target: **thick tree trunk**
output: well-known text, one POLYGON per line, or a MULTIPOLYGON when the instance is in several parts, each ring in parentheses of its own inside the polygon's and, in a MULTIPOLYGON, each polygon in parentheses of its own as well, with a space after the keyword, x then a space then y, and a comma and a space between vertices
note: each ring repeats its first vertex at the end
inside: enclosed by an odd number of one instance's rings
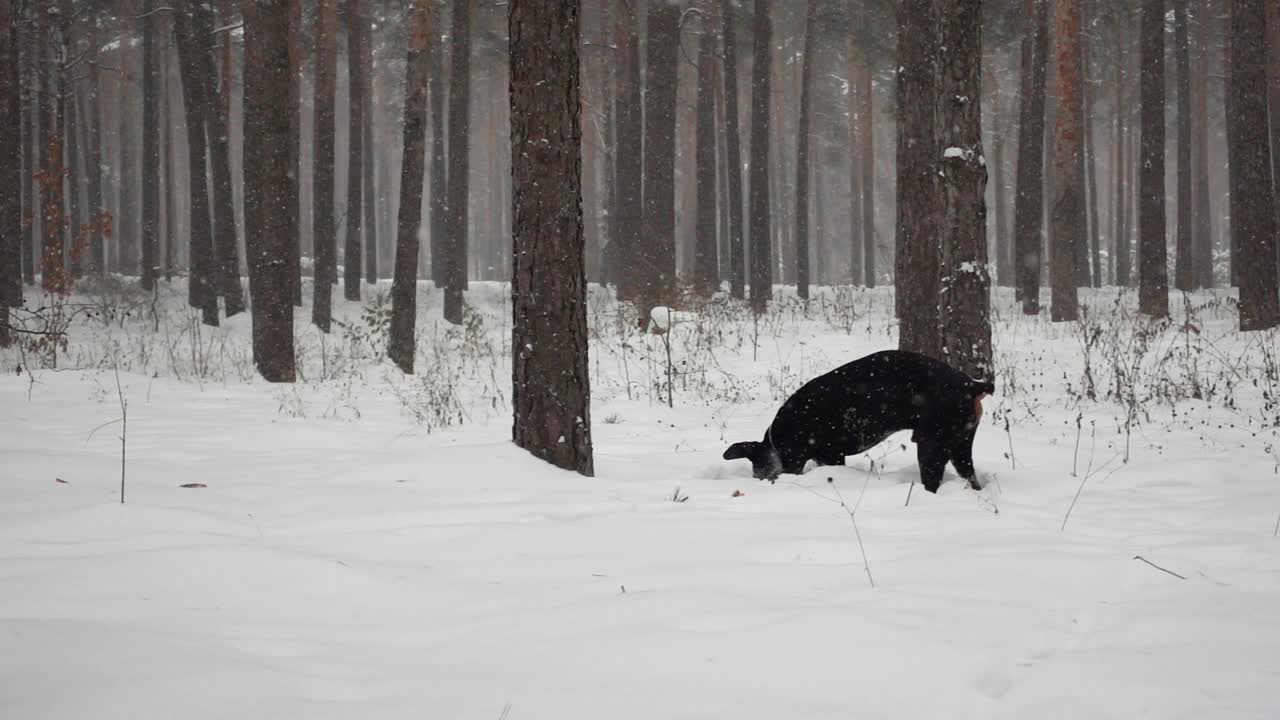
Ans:
POLYGON ((448 216, 445 251, 448 258, 443 314, 445 320, 456 325, 463 322, 463 291, 467 289, 469 224, 470 136, 470 94, 471 78, 470 65, 472 0, 460 0, 452 4, 452 18, 449 133, 448 216))
POLYGON ((104 233, 108 220, 105 215, 102 186, 102 145, 100 101, 99 36, 96 22, 90 22, 88 32, 91 57, 88 70, 88 92, 78 95, 80 102, 79 107, 86 133, 85 155, 87 160, 85 170, 87 178, 89 235, 87 258, 88 271, 102 276, 106 271, 106 263, 104 233))
MULTIPOLYGON (((874 288, 877 283, 875 212, 874 191, 875 187, 874 104, 871 63, 869 53, 859 52, 860 59, 858 76, 860 83, 857 99, 859 104, 859 121, 858 125, 859 151, 855 154, 860 163, 861 176, 859 185, 862 196, 860 204, 861 223, 863 284, 869 288, 874 288)), ((860 218, 854 218, 856 224, 860 218)))
POLYGON ((292 110, 288 91, 291 68, 288 52, 288 0, 262 0, 244 4, 244 36, 245 50, 244 95, 245 133, 244 146, 246 243, 252 301, 254 361, 259 371, 268 382, 293 382, 295 378, 291 265, 289 259, 297 218, 285 212, 291 188, 290 134, 292 110))
POLYGON ((701 29, 697 89, 696 153, 696 174, 697 208, 695 242, 694 288, 702 297, 708 297, 714 293, 718 285, 718 271, 716 180, 715 75, 715 34, 708 19, 704 21, 701 29))
POLYGON ((1043 161, 1045 126, 1045 79, 1047 64, 1047 33, 1048 0, 1025 0, 1025 29, 1022 50, 1023 63, 1016 184, 1014 246, 1014 270, 1017 276, 1017 293, 1021 300, 1024 314, 1038 315, 1040 311, 1041 257, 1044 190, 1043 175, 1043 161))
POLYGON ((806 16, 801 76, 800 103, 797 138, 795 228, 796 248, 796 274, 797 292, 800 298, 808 300, 809 296, 810 270, 809 262, 810 234, 810 208, 809 185, 811 170, 810 166, 811 130, 813 67, 816 51, 814 44, 816 37, 814 29, 816 14, 815 0, 805 0, 805 12, 806 16))
POLYGON ((750 305, 755 314, 763 313, 772 297, 772 265, 769 178, 769 146, 771 95, 772 29, 770 0, 754 0, 753 49, 749 180, 750 256, 750 305))
POLYGON ((373 131, 379 106, 374 100, 376 96, 373 91, 374 67, 372 47, 374 43, 369 20, 365 20, 362 31, 368 41, 363 43, 361 49, 360 66, 366 82, 367 108, 363 116, 362 132, 364 149, 362 202, 364 206, 364 261, 365 281, 372 286, 377 284, 379 270, 379 240, 377 208, 376 203, 380 193, 376 181, 376 162, 377 154, 373 140, 373 131))
MULTIPOLYGON (((860 53, 857 47, 856 33, 850 32, 847 38, 846 58, 848 85, 847 95, 849 124, 850 194, 849 251, 849 282, 855 286, 864 282, 865 274, 863 263, 865 248, 861 219, 863 215, 862 165, 860 155, 863 149, 860 128, 869 118, 862 117, 862 107, 858 97, 862 90, 860 78, 862 74, 860 53)), ((853 22, 853 9, 850 8, 850 22, 853 22)))
POLYGON ((611 255, 618 267, 617 296, 619 300, 639 300, 643 283, 641 273, 637 272, 637 265, 645 256, 645 249, 640 245, 643 229, 643 203, 642 192, 643 158, 641 143, 637 141, 643 134, 639 21, 636 2, 624 3, 617 28, 618 44, 621 49, 622 75, 617 111, 618 137, 626 139, 617 149, 618 230, 617 239, 619 246, 611 255))
POLYGON ((1078 316, 1079 248, 1087 246, 1081 157, 1082 153, 1081 60, 1079 48, 1081 15, 1079 0, 1058 0, 1055 6, 1054 27, 1058 105, 1053 148, 1054 178, 1050 241, 1051 245, 1050 267, 1052 292, 1051 319, 1055 322, 1076 320, 1078 316))
MULTIPOLYGON (((420 226, 425 165, 425 135, 427 114, 430 35, 432 31, 431 0, 413 0, 404 102, 403 148, 392 300, 392 312, 388 353, 390 358, 404 373, 414 373, 417 270, 419 251, 418 230, 420 226)), ((466 149, 464 144, 451 147, 466 149)))
POLYGON ((944 0, 940 5, 941 15, 949 19, 941 25, 941 44, 948 50, 939 65, 939 115, 940 143, 944 148, 940 162, 943 203, 941 222, 942 270, 945 279, 940 283, 940 315, 943 359, 950 365, 975 378, 993 378, 985 193, 987 181, 981 126, 982 0, 944 0))
MULTIPOLYGON (((214 245, 218 275, 219 295, 223 298, 225 317, 231 317, 245 309, 240 277, 238 235, 235 220, 229 123, 221 102, 230 96, 228 92, 218 93, 217 46, 210 43, 196 46, 204 48, 204 52, 197 52, 197 66, 209 101, 205 122, 210 148, 214 245)), ((194 2, 192 16, 195 37, 212 37, 215 25, 213 11, 208 2, 194 2)), ((284 225, 273 218, 272 227, 289 232, 296 232, 297 220, 284 225)), ((284 5, 283 0, 270 0, 271 11, 264 9, 255 16, 277 11, 276 4, 284 5)), ((291 334, 287 373, 291 379, 293 372, 291 334)), ((289 207, 289 192, 286 191, 276 212, 289 207)), ((292 280, 286 280, 285 291, 292 303, 292 280)), ((272 373, 285 373, 285 364, 272 365, 272 373)), ((220 43, 229 43, 229 33, 221 33, 220 43)), ((288 150, 289 136, 283 136, 280 140, 288 150)), ((279 255, 284 262, 289 262, 290 252, 279 255)), ((259 161, 254 155, 244 152, 255 164, 259 161)), ((276 18, 270 20, 271 31, 275 30, 276 18)), ((281 88, 286 96, 282 102, 287 101, 288 86, 281 88)), ((292 248, 294 243, 288 236, 284 240, 292 248)), ((270 332, 275 334, 279 329, 273 326, 270 332)), ((247 176, 250 163, 244 165, 247 176)), ((286 172, 286 182, 293 182, 286 172)), ((277 239, 271 238, 272 248, 277 239)), ((292 321, 290 317, 289 326, 291 333, 292 321)))
MULTIPOLYGON (((1092 287, 1098 288, 1102 287, 1100 214, 1098 207, 1097 177, 1098 167, 1094 137, 1095 121, 1094 117, 1095 99, 1093 84, 1090 79, 1092 64, 1090 33, 1082 22, 1081 33, 1082 77, 1082 111, 1083 155, 1088 212, 1087 220, 1088 226, 1088 275, 1092 287)), ((1085 0, 1086 17, 1092 16, 1094 6, 1091 0, 1085 0)))
MULTIPOLYGON (((81 216, 81 182, 85 175, 83 162, 80 156, 80 124, 76 114, 76 97, 79 93, 70 81, 72 75, 67 71, 66 60, 70 55, 71 47, 69 42, 64 42, 62 76, 67 82, 59 102, 62 108, 60 114, 63 124, 63 134, 66 139, 65 186, 67 229, 67 252, 70 274, 69 280, 80 279, 83 274, 83 260, 87 238, 82 235, 83 222, 81 216)), ((64 21, 64 38, 68 26, 64 21)))
POLYGON ((63 107, 61 100, 63 85, 58 55, 59 31, 52 23, 57 14, 47 14, 41 23, 43 59, 45 66, 45 76, 41 88, 41 129, 43 134, 44 160, 41 167, 44 203, 42 229, 44 233, 41 260, 42 288, 48 292, 63 293, 69 288, 66 266, 65 217, 65 203, 62 179, 65 171, 61 115, 63 107))
POLYGON ((727 227, 730 289, 732 297, 742 299, 745 295, 745 259, 740 117, 739 108, 739 76, 737 56, 738 23, 732 0, 720 0, 720 7, 723 15, 724 71, 723 76, 726 124, 726 144, 728 223, 727 227))
POLYGON ((446 150, 445 120, 446 112, 445 46, 441 37, 437 33, 430 38, 428 91, 432 136, 428 192, 429 196, 429 245, 431 253, 431 276, 436 288, 446 287, 448 256, 445 251, 448 232, 447 226, 448 158, 446 150))
POLYGON ((581 196, 581 133, 579 117, 578 0, 549 3, 542 0, 512 0, 509 6, 511 135, 513 188, 513 441, 550 464, 588 476, 594 474, 590 424, 587 317, 581 196))
POLYGON ((347 54, 349 85, 348 107, 349 113, 347 202, 346 207, 346 233, 344 249, 344 299, 357 302, 361 300, 360 285, 362 266, 361 241, 363 202, 363 118, 367 105, 366 92, 364 87, 365 75, 358 69, 363 52, 365 20, 359 4, 348 2, 346 6, 347 18, 347 54))
POLYGON ((943 198, 938 172, 943 150, 938 135, 939 82, 938 39, 934 0, 904 0, 898 6, 898 73, 897 209, 898 213, 895 285, 899 323, 899 348, 942 359, 942 343, 939 311, 941 262, 939 238, 943 198))
POLYGON ((155 12, 156 0, 145 0, 140 28, 142 40, 142 204, 140 277, 143 290, 153 290, 159 269, 159 241, 160 204, 159 187, 160 165, 159 134, 159 108, 158 104, 159 82, 157 47, 163 45, 158 36, 160 19, 155 12))
POLYGON ((1280 297, 1277 293, 1277 231, 1269 154, 1262 149, 1269 147, 1268 126, 1258 120, 1266 115, 1268 96, 1266 68, 1258 59, 1265 56, 1267 45, 1265 30, 1265 0, 1233 0, 1231 10, 1231 70, 1229 78, 1228 148, 1229 152, 1231 225, 1240 253, 1238 265, 1240 290, 1239 321, 1241 331, 1265 330, 1280 325, 1280 297))
POLYGON ((1141 160, 1139 164, 1139 305, 1141 313, 1154 317, 1168 316, 1168 292, 1165 201, 1165 139, 1164 0, 1143 0, 1141 33, 1141 160))
POLYGON ((197 80, 196 62, 197 46, 193 34, 189 5, 190 0, 174 15, 176 43, 182 77, 182 90, 186 121, 190 175, 190 248, 191 270, 189 278, 188 303, 201 310, 202 322, 208 325, 218 325, 217 291, 215 281, 212 227, 206 172, 207 145, 204 120, 208 115, 210 98, 206 97, 204 84, 197 80))
POLYGON ((1188 0, 1173 0, 1175 16, 1175 47, 1177 82, 1177 211, 1175 253, 1175 288, 1181 291, 1191 291, 1194 287, 1192 260, 1192 157, 1190 52, 1188 33, 1188 0))
POLYGON ((644 235, 635 255, 634 271, 641 277, 638 283, 641 317, 647 317, 649 309, 657 305, 670 305, 675 301, 676 281, 675 203, 676 113, 681 7, 664 0, 650 0, 648 7, 647 45, 644 105, 643 206, 644 235))
POLYGON ((1193 130, 1195 134, 1193 162, 1194 203, 1193 218, 1193 269, 1196 288, 1213 288, 1215 283, 1213 253, 1214 246, 1213 223, 1213 209, 1209 183, 1210 147, 1208 128, 1208 70, 1209 62, 1208 29, 1209 25, 1208 0, 1198 0, 1195 13, 1196 55, 1194 78, 1194 113, 1193 130))
MULTIPOLYGON (((21 6, 24 11, 21 24, 13 23, 17 34, 14 40, 22 45, 21 85, 22 145, 22 210, 23 234, 18 248, 22 281, 28 285, 34 284, 35 256, 41 212, 39 187, 34 179, 39 167, 35 148, 41 144, 36 110, 38 106, 36 89, 38 80, 36 49, 37 35, 25 16, 25 6, 21 6)), ((14 13, 18 14, 20 0, 9 0, 14 4, 14 13)))
POLYGON ((1266 4, 1266 24, 1268 33, 1268 65, 1270 121, 1271 153, 1273 188, 1274 221, 1280 232, 1280 2, 1273 1, 1266 4))
POLYGON ((337 4, 337 0, 318 0, 316 11, 316 33, 313 136, 312 203, 314 258, 312 321, 324 333, 330 332, 332 313, 332 285, 336 280, 336 231, 334 219, 335 123, 337 4))
POLYGON ((289 52, 290 64, 289 87, 290 119, 291 123, 290 144, 291 183, 285 211, 294 218, 295 234, 290 239, 291 248, 289 260, 291 267, 292 301, 295 306, 301 307, 303 303, 302 284, 302 263, 301 230, 302 226, 300 193, 302 185, 303 169, 301 160, 302 116, 303 101, 302 94, 303 67, 305 58, 303 43, 303 0, 288 0, 289 10, 289 52))
POLYGON ((0 232, 0 347, 8 347, 12 341, 9 323, 9 307, 22 305, 22 282, 20 250, 24 235, 22 227, 22 173, 21 100, 21 75, 19 71, 19 16, 17 0, 0 0, 0 174, 0 232))

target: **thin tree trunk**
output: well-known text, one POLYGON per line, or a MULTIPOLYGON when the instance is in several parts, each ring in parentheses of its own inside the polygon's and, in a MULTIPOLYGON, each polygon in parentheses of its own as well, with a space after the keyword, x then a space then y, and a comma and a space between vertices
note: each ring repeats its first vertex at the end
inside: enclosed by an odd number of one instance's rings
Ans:
POLYGON ((729 279, 731 296, 741 300, 745 294, 745 259, 740 115, 739 110, 739 75, 737 57, 737 18, 732 0, 720 0, 723 22, 722 30, 725 56, 723 82, 724 86, 726 126, 726 151, 728 178, 728 221, 729 279))
POLYGON ((364 19, 361 31, 367 41, 361 44, 360 71, 366 79, 366 111, 362 116, 363 123, 362 132, 364 150, 362 168, 364 188, 362 194, 364 209, 364 267, 366 284, 377 285, 379 269, 379 235, 376 201, 380 197, 376 179, 376 164, 377 154, 373 140, 373 131, 379 106, 373 88, 374 73, 372 25, 369 19, 364 19))
POLYGON ((1082 151, 1081 60, 1079 47, 1081 18, 1079 0, 1058 0, 1055 6, 1054 28, 1058 105, 1053 149, 1054 181, 1050 240, 1051 244, 1050 270, 1052 291, 1051 318, 1053 322, 1072 321, 1078 318, 1077 288, 1080 257, 1077 248, 1087 247, 1081 155, 1082 151))
POLYGON ((1280 229, 1280 2, 1273 1, 1266 4, 1266 24, 1268 31, 1268 49, 1269 57, 1267 74, 1269 81, 1269 105, 1273 194, 1275 222, 1280 229))
POLYGON ((619 266, 617 292, 618 300, 640 300, 643 275, 637 271, 637 265, 645 256, 645 249, 640 245, 643 229, 642 196, 643 156, 640 139, 643 135, 639 22, 638 10, 636 2, 626 2, 620 15, 617 32, 623 67, 623 76, 618 101, 618 136, 627 140, 618 147, 617 185, 618 189, 618 249, 612 254, 619 266))
POLYGON ((312 322, 324 333, 330 332, 332 313, 332 284, 336 279, 336 230, 334 218, 335 123, 337 0, 318 0, 316 12, 316 32, 313 139, 312 194, 314 264, 312 322))
POLYGON ((988 81, 993 88, 992 109, 992 158, 991 181, 994 186, 993 198, 994 202, 994 245, 996 270, 995 283, 1000 286, 1009 286, 1011 281, 1007 250, 1008 240, 1005 223, 1005 218, 1007 211, 1007 197, 1005 184, 1004 165, 1005 155, 1004 150, 1005 140, 1012 124, 1005 111, 998 87, 998 74, 994 73, 988 76, 984 73, 984 81, 988 81))
POLYGON ((463 322, 463 292, 467 289, 470 157, 470 93, 471 79, 470 64, 472 0, 460 0, 452 4, 452 18, 449 132, 448 217, 445 251, 448 257, 443 315, 447 322, 458 325, 463 322))
POLYGON ((1208 0, 1198 0, 1196 7, 1196 51, 1194 79, 1194 148, 1193 163, 1194 203, 1193 220, 1194 226, 1192 243, 1195 284, 1196 288, 1213 288, 1215 283, 1213 253, 1214 246, 1213 227, 1213 213, 1209 182, 1210 148, 1208 129, 1208 70, 1209 62, 1208 29, 1209 25, 1208 0))
POLYGON ((191 0, 186 0, 180 12, 174 14, 176 45, 182 77, 182 91, 186 117, 190 176, 190 247, 191 269, 189 280, 188 303, 201 310, 203 323, 214 326, 219 325, 211 220, 206 172, 207 145, 204 119, 209 111, 204 85, 197 80, 196 61, 197 50, 193 35, 189 7, 191 0))
POLYGON ((1023 43, 1022 95, 1016 181, 1014 250, 1018 292, 1025 314, 1038 315, 1040 311, 1041 260, 1043 208, 1044 201, 1043 160, 1045 128, 1045 82, 1048 42, 1048 0, 1025 0, 1026 27, 1023 43))
POLYGON ((445 44, 438 33, 430 39, 430 74, 428 90, 432 133, 429 187, 429 245, 432 259, 431 276, 436 288, 446 287, 448 256, 445 251, 448 232, 447 218, 448 164, 445 129, 446 107, 446 79, 443 72, 445 64, 445 44))
MULTIPOLYGON (((1091 35, 1082 22, 1081 48, 1082 60, 1082 115, 1083 155, 1088 208, 1088 259, 1089 279, 1092 286, 1099 289, 1102 285, 1101 260, 1101 232, 1097 185, 1098 160, 1096 155, 1094 107, 1095 101, 1093 83, 1090 79, 1092 68, 1091 35)), ((1095 5, 1091 0, 1085 0, 1086 19, 1092 17, 1095 5)))
MULTIPOLYGON (((34 179, 40 166, 37 160, 36 149, 41 144, 36 110, 38 106, 36 87, 38 83, 37 59, 36 54, 37 34, 23 12, 21 25, 15 23, 18 34, 14 41, 22 45, 21 89, 22 139, 22 210, 23 234, 18 247, 22 281, 28 285, 34 284, 35 262, 39 221, 41 214, 39 186, 34 179)), ((22 0, 8 0, 18 4, 22 0)))
POLYGON ((1191 291, 1194 287, 1192 260, 1192 178, 1191 155, 1192 150, 1190 52, 1188 36, 1188 15, 1187 0, 1173 0, 1175 16, 1175 47, 1177 82, 1177 210, 1175 253, 1175 288, 1181 291, 1191 291))
POLYGON ((22 225, 22 122, 20 116, 22 109, 22 80, 19 61, 19 16, 17 0, 0 0, 0 174, 0 281, 0 347, 9 347, 13 340, 10 328, 9 307, 21 306, 23 298, 20 250, 24 235, 22 225))
POLYGON ((874 188, 876 183, 874 174, 875 162, 874 104, 871 61, 868 53, 861 52, 859 67, 860 87, 857 96, 859 104, 859 121, 858 125, 859 151, 856 155, 860 162, 861 173, 860 188, 862 199, 860 204, 862 229, 860 234, 863 242, 862 265, 864 286, 874 288, 877 283, 876 242, 874 188))
MULTIPOLYGON (((68 82, 59 101, 62 106, 63 131, 66 142, 65 181, 66 185, 67 249, 71 280, 83 277, 83 257, 87 239, 82 235, 81 202, 81 181, 85 175, 80 155, 80 144, 79 140, 80 124, 75 112, 76 108, 75 96, 79 94, 72 83, 68 82)), ((71 75, 64 64, 62 70, 63 77, 69 81, 71 75)), ((70 43, 66 43, 64 59, 69 57, 70 43)))
POLYGON ((648 7, 647 47, 644 104, 643 210, 644 238, 636 254, 635 272, 642 278, 639 284, 642 317, 647 317, 650 308, 659 305, 671 305, 675 299, 676 277, 675 204, 676 118, 680 7, 665 0, 650 0, 648 7))
POLYGON ((1258 60, 1266 55, 1267 45, 1265 30, 1265 0, 1233 0, 1231 8, 1231 70, 1229 76, 1228 148, 1229 152, 1231 225, 1240 254, 1238 265, 1240 291, 1239 322, 1241 331, 1265 330, 1280 325, 1280 297, 1277 293, 1278 272, 1274 193, 1270 180, 1271 167, 1268 151, 1268 125, 1259 121, 1267 112, 1268 91, 1265 65, 1258 60))
POLYGON ((46 69, 46 76, 41 86, 41 127, 44 137, 44 161, 42 168, 44 191, 44 210, 42 226, 44 233, 41 262, 42 286, 47 292, 62 293, 69 289, 65 260, 66 256, 64 198, 62 178, 65 170, 61 132, 62 88, 61 65, 58 58, 59 34, 52 22, 58 15, 49 13, 41 23, 43 56, 46 69))
MULTIPOLYGON (((860 155, 863 151, 861 127, 868 119, 862 116, 862 108, 858 97, 862 90, 861 76, 862 72, 856 34, 850 31, 847 40, 846 58, 848 85, 847 95, 849 124, 850 196, 849 247, 850 257, 849 265, 850 283, 856 286, 865 282, 865 272, 863 265, 865 246, 861 219, 863 215, 863 171, 860 155)), ((850 20, 854 10, 850 8, 850 20)))
POLYGON ((88 92, 78 96, 80 100, 79 108, 86 128, 86 171, 88 191, 88 213, 89 229, 88 270, 94 274, 105 275, 106 269, 104 231, 108 224, 105 214, 102 186, 102 157, 101 116, 99 95, 100 91, 100 44, 97 21, 89 22, 88 36, 90 47, 90 59, 88 71, 88 92))
POLYGON ((548 3, 543 0, 512 0, 509 6, 511 131, 513 190, 513 408, 513 442, 554 466, 589 476, 594 474, 591 438, 583 226, 581 208, 581 131, 579 117, 578 0, 548 3))
POLYGON ((349 109, 348 171, 346 217, 346 234, 344 252, 344 299, 358 303, 361 299, 360 286, 362 266, 361 243, 363 200, 363 118, 367 102, 364 84, 365 76, 359 68, 363 53, 365 18, 358 3, 348 2, 346 6, 347 18, 347 54, 349 85, 348 105, 349 109))
POLYGON ((140 22, 140 31, 142 35, 142 161, 141 283, 144 290, 152 290, 159 270, 159 179, 160 173, 158 88, 159 82, 157 51, 160 18, 155 13, 155 0, 146 0, 143 4, 144 17, 140 22))
POLYGON ((770 16, 771 1, 767 0, 755 0, 754 7, 755 15, 753 31, 753 64, 752 77, 749 187, 750 223, 749 238, 751 243, 750 306, 755 313, 763 314, 772 295, 772 261, 770 228, 769 163, 769 143, 771 98, 772 24, 770 16))
POLYGON ((1127 66, 1126 51, 1128 36, 1122 14, 1115 33, 1117 60, 1114 64, 1113 91, 1113 165, 1114 181, 1112 192, 1113 235, 1110 245, 1108 274, 1113 284, 1121 285, 1120 260, 1121 249, 1124 245, 1125 217, 1127 206, 1127 154, 1126 141, 1128 132, 1124 113, 1121 109, 1125 104, 1126 95, 1124 91, 1124 70, 1127 66))
POLYGON ((715 53, 715 35, 709 19, 703 22, 700 35, 697 87, 696 162, 697 219, 695 237, 694 287, 701 296, 710 297, 718 285, 717 271, 718 263, 716 228, 717 216, 716 193, 716 178, 715 77, 714 73, 715 53))
MULTIPOLYGON (((425 159, 425 138, 428 91, 429 56, 428 45, 432 31, 431 0, 413 0, 404 107, 403 149, 393 287, 391 295, 393 304, 388 352, 390 358, 404 373, 414 373, 417 270, 419 251, 418 229, 421 217, 425 159)), ((451 147, 465 148, 465 144, 451 147)))
POLYGON ((938 135, 939 75, 937 55, 938 39, 933 0, 903 0, 898 7, 898 39, 897 78, 898 82, 897 203, 896 309, 899 320, 899 348, 943 359, 939 308, 941 262, 939 241, 943 197, 937 173, 942 152, 938 135))
MULTIPOLYGON (((262 0, 244 4, 244 40, 245 48, 244 95, 245 133, 244 144, 246 249, 252 303, 254 360, 259 371, 268 382, 294 382, 296 373, 293 337, 292 270, 289 260, 297 218, 285 212, 291 190, 290 142, 292 110, 288 91, 290 73, 288 0, 262 0)), ((201 13, 196 11, 198 34, 201 13)), ((223 116, 218 111, 209 117, 223 116)))
POLYGON ((1164 0, 1143 0, 1141 34, 1141 158, 1139 170, 1139 304, 1141 312, 1152 317, 1168 316, 1168 291, 1165 205, 1165 137, 1164 0))
POLYGON ((290 270, 292 303, 299 308, 303 305, 302 281, 301 212, 301 192, 303 172, 301 157, 302 123, 302 81, 305 56, 302 42, 304 17, 303 10, 303 0, 288 0, 289 24, 289 46, 290 72, 289 79, 289 101, 291 126, 290 141, 290 162, 292 169, 289 192, 285 210, 294 220, 294 235, 290 239, 290 270))
POLYGON ((811 132, 811 101, 816 36, 814 28, 817 10, 814 0, 805 0, 805 12, 806 16, 801 76, 799 120, 797 139, 795 227, 796 249, 796 273, 797 291, 800 298, 807 300, 809 296, 810 270, 809 264, 810 230, 810 200, 809 196, 811 132))

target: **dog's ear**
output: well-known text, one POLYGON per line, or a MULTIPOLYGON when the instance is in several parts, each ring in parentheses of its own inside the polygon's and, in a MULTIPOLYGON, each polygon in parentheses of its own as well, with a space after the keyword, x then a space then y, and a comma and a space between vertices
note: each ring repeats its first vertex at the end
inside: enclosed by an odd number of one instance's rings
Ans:
POLYGON ((723 459, 728 460, 741 459, 745 458, 754 460, 759 448, 760 443, 756 441, 749 441, 745 442, 738 442, 728 447, 724 452, 723 459))

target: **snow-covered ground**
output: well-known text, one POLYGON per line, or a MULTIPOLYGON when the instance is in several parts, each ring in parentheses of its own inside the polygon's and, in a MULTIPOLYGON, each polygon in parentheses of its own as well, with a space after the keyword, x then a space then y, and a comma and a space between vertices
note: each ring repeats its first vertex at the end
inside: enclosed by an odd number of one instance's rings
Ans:
POLYGON ((986 490, 975 494, 953 475, 936 497, 910 486, 918 471, 905 433, 842 469, 823 468, 770 485, 752 480, 748 463, 719 459, 728 442, 758 438, 780 400, 807 378, 896 341, 889 292, 825 291, 807 309, 786 298, 759 323, 726 302, 703 308, 664 337, 642 337, 617 305, 593 287, 593 425, 597 478, 558 472, 510 445, 508 330, 498 285, 474 284, 468 298, 478 310, 463 331, 439 323, 439 296, 423 288, 418 377, 406 378, 378 358, 380 311, 342 303, 343 325, 322 341, 300 308, 297 334, 305 381, 285 388, 256 380, 249 361, 247 317, 212 330, 193 324, 177 285, 158 300, 100 293, 99 309, 132 305, 131 316, 78 317, 56 368, 14 375, 18 354, 0 351, 0 705, 0 719, 291 718, 663 719, 686 718, 1269 718, 1280 708, 1280 484, 1274 447, 1279 382, 1275 333, 1238 335, 1229 295, 1173 296, 1174 322, 1154 329, 1132 316, 1133 293, 1085 292, 1090 319, 1070 326, 1023 318, 1003 290, 996 301, 997 395, 989 400, 975 455, 986 490), (120 502, 120 429, 115 368, 128 406, 126 504, 120 502), (668 340, 677 376, 669 407, 664 382, 668 340))

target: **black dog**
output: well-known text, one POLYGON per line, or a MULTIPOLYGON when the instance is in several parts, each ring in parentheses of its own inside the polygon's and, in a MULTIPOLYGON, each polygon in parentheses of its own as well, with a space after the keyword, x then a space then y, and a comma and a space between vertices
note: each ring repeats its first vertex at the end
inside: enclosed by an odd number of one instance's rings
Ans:
POLYGON ((994 393, 993 382, 975 380, 941 362, 921 354, 903 351, 883 351, 858 359, 809 381, 792 395, 779 410, 761 442, 738 442, 724 451, 724 460, 749 458, 755 478, 774 480, 782 473, 800 474, 810 458, 821 465, 844 465, 846 456, 862 453, 899 431, 913 429, 912 441, 916 443, 922 484, 929 492, 937 492, 948 460, 973 489, 978 489, 971 448, 982 412, 981 398, 994 393))

